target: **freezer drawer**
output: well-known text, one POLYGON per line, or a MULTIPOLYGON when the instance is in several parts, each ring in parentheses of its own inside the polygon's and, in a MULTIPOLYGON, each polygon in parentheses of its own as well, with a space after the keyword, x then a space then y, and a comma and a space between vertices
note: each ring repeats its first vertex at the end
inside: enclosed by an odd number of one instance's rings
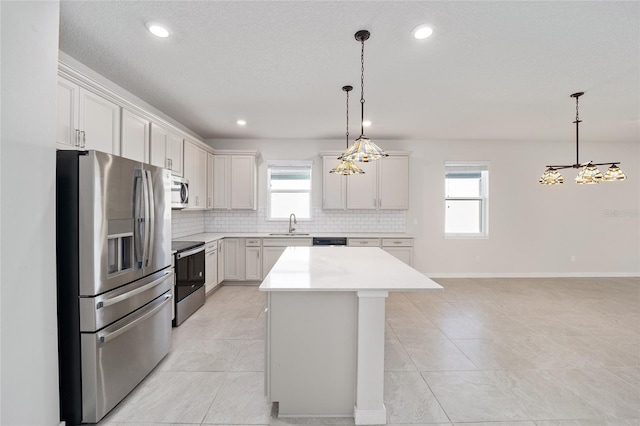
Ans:
POLYGON ((170 290, 173 284, 173 271, 169 267, 163 270, 112 291, 106 293, 99 296, 79 298, 80 310, 80 331, 89 333, 97 331, 152 301, 162 294, 170 290))
POLYGON ((143 380, 169 351, 171 340, 171 294, 167 292, 146 306, 118 321, 98 333, 82 333, 81 338, 82 364, 82 423, 96 423, 103 417, 143 380))

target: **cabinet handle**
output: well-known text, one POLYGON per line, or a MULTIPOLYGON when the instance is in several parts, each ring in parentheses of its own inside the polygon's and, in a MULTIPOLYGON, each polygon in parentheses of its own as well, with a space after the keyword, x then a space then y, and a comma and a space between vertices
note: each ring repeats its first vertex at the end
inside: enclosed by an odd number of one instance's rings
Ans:
POLYGON ((85 131, 81 131, 82 139, 82 149, 85 149, 86 145, 86 135, 85 131))
POLYGON ((80 146, 80 131, 79 129, 75 129, 75 146, 79 148, 80 146))
POLYGON ((378 207, 382 207, 381 206, 382 202, 381 204, 381 199, 378 199, 378 207))
POLYGON ((394 241, 393 244, 400 244, 402 243, 398 241, 394 241))
POLYGON ((207 206, 210 207, 211 207, 211 199, 209 196, 207 199, 207 206))

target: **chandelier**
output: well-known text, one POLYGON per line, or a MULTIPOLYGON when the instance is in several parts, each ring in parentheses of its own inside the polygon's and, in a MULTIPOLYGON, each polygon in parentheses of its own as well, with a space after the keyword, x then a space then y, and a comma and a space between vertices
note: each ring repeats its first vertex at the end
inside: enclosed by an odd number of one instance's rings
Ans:
POLYGON ((576 118, 574 122, 576 125, 576 163, 569 165, 546 165, 547 168, 540 178, 539 183, 545 185, 564 184, 564 178, 558 170, 570 168, 580 169, 574 181, 579 184, 596 184, 602 181, 621 181, 626 179, 626 176, 618 166, 620 162, 593 163, 592 161, 585 163, 579 163, 579 124, 581 121, 579 118, 579 98, 585 92, 578 92, 570 95, 571 97, 576 99, 576 118), (602 165, 610 165, 605 175, 596 167, 602 165))
POLYGON ((361 43, 361 96, 360 100, 361 108, 361 132, 360 136, 351 147, 350 147, 340 155, 339 160, 346 160, 364 162, 375 160, 388 156, 389 155, 364 135, 364 52, 364 43, 370 36, 370 32, 366 30, 361 30, 355 33, 355 39, 361 43))
MULTIPOLYGON (((332 173, 343 175, 364 174, 365 172, 355 163, 351 160, 344 160, 343 158, 337 166, 329 171, 332 173)), ((349 136, 349 92, 354 89, 352 86, 348 85, 342 87, 342 90, 346 92, 346 145, 348 150, 349 136)))

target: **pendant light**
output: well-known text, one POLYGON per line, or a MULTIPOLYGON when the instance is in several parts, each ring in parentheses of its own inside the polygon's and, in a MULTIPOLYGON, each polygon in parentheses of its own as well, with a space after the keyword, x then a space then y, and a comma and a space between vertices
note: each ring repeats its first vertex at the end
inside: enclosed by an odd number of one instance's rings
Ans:
POLYGON ((581 121, 579 118, 579 105, 578 100, 580 96, 584 95, 584 92, 576 92, 569 96, 576 99, 576 118, 574 122, 576 125, 576 163, 569 165, 553 165, 547 166, 547 168, 539 180, 539 184, 549 185, 564 184, 564 179, 558 170, 569 168, 574 168, 579 169, 578 175, 575 179, 576 184, 596 184, 602 181, 621 181, 626 179, 626 176, 618 166, 619 162, 594 163, 590 161, 586 163, 579 163, 579 124, 581 121), (596 166, 611 164, 604 176, 596 166))
MULTIPOLYGON (((329 172, 337 174, 342 175, 364 174, 365 172, 351 160, 341 160, 340 163, 333 169, 329 172)), ((348 149, 349 137, 349 92, 354 89, 352 86, 348 85, 341 88, 346 94, 346 145, 348 149)))
POLYGON ((366 30, 361 30, 355 33, 355 39, 361 43, 361 96, 360 100, 361 106, 361 132, 360 136, 351 147, 344 151, 338 159, 343 160, 347 160, 363 162, 367 162, 389 156, 389 155, 364 135, 364 53, 364 43, 370 36, 370 32, 366 30))

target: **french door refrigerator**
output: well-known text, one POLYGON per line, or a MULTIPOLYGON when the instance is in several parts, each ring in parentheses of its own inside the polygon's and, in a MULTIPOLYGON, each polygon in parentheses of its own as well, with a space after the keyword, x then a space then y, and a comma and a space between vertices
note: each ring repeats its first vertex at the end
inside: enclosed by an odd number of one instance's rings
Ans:
POLYGON ((97 151, 57 151, 57 288, 61 419, 67 424, 96 423, 124 398, 168 353, 171 340, 171 301, 174 278, 171 268, 171 216, 170 171, 97 151))

